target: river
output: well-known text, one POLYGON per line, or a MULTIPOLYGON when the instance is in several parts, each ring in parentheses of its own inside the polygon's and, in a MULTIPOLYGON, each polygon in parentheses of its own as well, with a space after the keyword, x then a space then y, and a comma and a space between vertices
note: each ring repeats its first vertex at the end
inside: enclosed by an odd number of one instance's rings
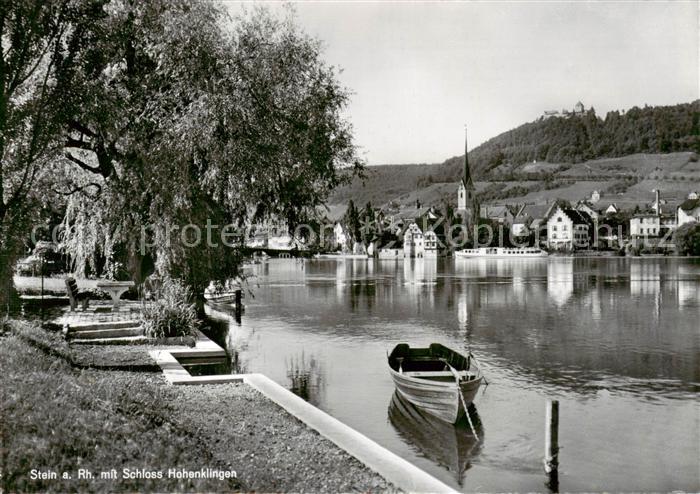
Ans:
POLYGON ((274 260, 252 267, 245 312, 240 324, 218 312, 210 314, 221 321, 223 339, 239 372, 261 372, 362 433, 455 488, 464 491, 545 491, 543 467, 546 400, 560 401, 560 490, 565 491, 700 491, 700 393, 700 259, 641 258, 449 259, 431 260, 274 260), (394 387, 387 369, 386 354, 400 341, 423 347, 434 341, 464 352, 471 350, 480 362, 489 383, 476 396, 480 441, 475 441, 468 428, 437 425, 427 430, 393 402, 394 387))

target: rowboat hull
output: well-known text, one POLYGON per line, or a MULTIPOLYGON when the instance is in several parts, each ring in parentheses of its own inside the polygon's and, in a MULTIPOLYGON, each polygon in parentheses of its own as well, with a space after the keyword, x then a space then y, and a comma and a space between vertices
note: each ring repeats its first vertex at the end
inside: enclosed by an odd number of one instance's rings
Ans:
POLYGON ((467 408, 473 401, 483 380, 481 373, 471 357, 467 358, 439 344, 433 344, 428 348, 411 348, 405 344, 400 344, 394 349, 389 357, 389 370, 397 392, 408 402, 426 412, 446 422, 454 424, 465 414, 467 408))
MULTIPOLYGON (((214 308, 219 310, 228 311, 235 311, 237 308, 236 298, 235 293, 224 293, 226 294, 209 295, 205 294, 205 303, 214 308)), ((240 309, 243 309, 242 305, 240 309)))
POLYGON ((469 406, 473 401, 481 384, 482 378, 460 383, 458 391, 462 394, 463 400, 459 396, 457 387, 453 381, 444 383, 405 376, 391 369, 390 371, 396 389, 405 400, 428 413, 446 422, 454 424, 466 411, 463 405, 469 406))

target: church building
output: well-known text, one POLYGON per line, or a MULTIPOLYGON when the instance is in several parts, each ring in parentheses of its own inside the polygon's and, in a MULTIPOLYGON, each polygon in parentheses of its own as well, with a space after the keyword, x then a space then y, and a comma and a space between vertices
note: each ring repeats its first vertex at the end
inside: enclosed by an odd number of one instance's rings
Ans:
POLYGON ((472 177, 471 176, 468 160, 467 137, 467 132, 465 127, 465 156, 464 173, 458 189, 457 214, 465 221, 471 225, 474 225, 478 223, 480 209, 472 177))

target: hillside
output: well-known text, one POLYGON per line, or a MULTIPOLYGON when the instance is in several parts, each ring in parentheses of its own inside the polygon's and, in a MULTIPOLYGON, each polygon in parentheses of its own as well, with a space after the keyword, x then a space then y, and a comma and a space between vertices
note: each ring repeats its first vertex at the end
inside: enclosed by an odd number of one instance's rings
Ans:
MULTIPOLYGON (((603 190, 623 201, 643 201, 654 187, 674 197, 700 188, 700 165, 696 153, 700 152, 700 100, 691 103, 662 107, 633 108, 625 112, 609 112, 604 119, 598 118, 592 109, 582 117, 552 118, 528 123, 493 138, 469 152, 469 161, 482 203, 511 203, 538 202, 558 197, 573 200, 581 199, 592 190, 603 190)), ((432 165, 389 165, 368 167, 365 180, 356 179, 350 184, 335 190, 328 204, 342 206, 352 199, 359 205, 369 201, 378 206, 394 201, 400 204, 414 204, 418 200, 425 205, 438 205, 444 200, 454 202, 454 196, 464 163, 463 155, 432 165)))
MULTIPOLYGON (((543 164, 550 174, 547 179, 537 179, 477 181, 475 187, 483 204, 517 204, 546 202, 558 198, 574 201, 588 197, 593 190, 598 190, 611 202, 633 205, 649 202, 652 197, 652 190, 659 189, 665 198, 679 200, 693 190, 700 191, 700 164, 694 152, 680 152, 665 154, 638 154, 617 158, 608 158, 575 164, 543 164)), ((369 168, 364 184, 359 180, 335 193, 330 203, 333 210, 342 212, 349 199, 362 206, 369 201, 377 207, 393 201, 400 205, 414 205, 418 199, 423 205, 440 206, 443 200, 454 204, 458 181, 427 183, 424 178, 432 165, 417 165, 395 166, 389 165, 369 168)), ((532 168, 527 163, 514 170, 524 176, 532 168)))

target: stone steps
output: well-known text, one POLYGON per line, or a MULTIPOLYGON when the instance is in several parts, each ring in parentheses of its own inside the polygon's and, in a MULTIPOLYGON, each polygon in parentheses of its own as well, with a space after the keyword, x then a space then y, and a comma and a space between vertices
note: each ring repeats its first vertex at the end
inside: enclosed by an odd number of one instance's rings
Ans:
POLYGON ((126 329, 140 326, 141 322, 137 320, 124 320, 120 321, 113 321, 91 322, 71 324, 68 328, 68 333, 97 330, 118 329, 126 329))
POLYGON ((71 340, 71 344, 100 345, 136 345, 145 343, 149 340, 144 336, 127 336, 125 337, 102 338, 84 339, 80 338, 71 340))
POLYGON ((135 327, 130 327, 110 329, 77 330, 69 331, 67 337, 72 340, 81 339, 101 339, 116 338, 136 336, 143 336, 143 328, 139 326, 133 326, 135 327))

